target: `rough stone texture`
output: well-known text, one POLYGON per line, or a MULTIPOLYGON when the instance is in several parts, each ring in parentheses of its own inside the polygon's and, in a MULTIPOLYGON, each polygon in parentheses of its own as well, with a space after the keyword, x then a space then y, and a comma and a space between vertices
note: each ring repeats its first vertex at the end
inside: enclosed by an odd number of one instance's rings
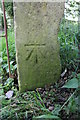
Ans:
POLYGON ((60 20, 62 17, 64 9, 64 3, 56 3, 52 2, 54 3, 14 3, 15 8, 14 12, 15 14, 15 22, 16 38, 16 42, 17 60, 18 67, 19 85, 19 89, 21 92, 27 90, 32 90, 38 87, 43 87, 44 85, 56 82, 57 79, 59 79, 61 70, 60 64, 59 49, 59 45, 57 40, 57 36, 60 20))

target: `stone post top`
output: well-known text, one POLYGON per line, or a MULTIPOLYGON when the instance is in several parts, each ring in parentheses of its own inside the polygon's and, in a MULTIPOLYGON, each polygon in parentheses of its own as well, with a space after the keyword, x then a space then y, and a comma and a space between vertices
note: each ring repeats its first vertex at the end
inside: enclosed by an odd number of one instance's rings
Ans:
POLYGON ((66 0, 5 0, 5 2, 13 2, 11 1, 16 2, 66 2, 66 0))

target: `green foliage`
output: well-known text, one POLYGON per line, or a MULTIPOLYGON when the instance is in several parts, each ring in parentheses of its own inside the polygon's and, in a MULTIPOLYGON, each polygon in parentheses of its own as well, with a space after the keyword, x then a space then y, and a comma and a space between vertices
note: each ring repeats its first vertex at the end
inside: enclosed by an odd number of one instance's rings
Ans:
MULTIPOLYGON (((8 23, 7 25, 8 28, 10 26, 10 22, 12 21, 10 19, 13 19, 14 14, 13 14, 13 2, 5 2, 5 10, 6 10, 6 21, 8 23), (8 22, 9 22, 9 23, 8 22), (9 24, 9 25, 8 24, 9 24)), ((2 29, 3 30, 4 29, 4 18, 3 18, 3 9, 2 9, 2 4, 0 0, 0 29, 2 29)))
POLYGON ((2 102, 1 100, 2 106, 2 108, 0 110, 2 111, 0 112, 1 120, 5 119, 4 120, 8 119, 6 120, 13 119, 18 119, 16 118, 21 119, 28 119, 28 113, 31 114, 33 113, 33 119, 40 118, 46 119, 44 118, 50 119, 52 118, 56 120, 56 119, 59 120, 61 119, 59 117, 57 113, 56 115, 57 110, 55 106, 55 110, 52 112, 51 112, 44 106, 43 101, 39 93, 34 91, 29 91, 23 94, 19 94, 19 93, 15 96, 17 97, 14 97, 9 100, 6 99, 4 95, 3 98, 2 102))
POLYGON ((80 2, 76 0, 67 0, 65 6, 65 15, 67 19, 70 19, 74 21, 78 20, 78 13, 79 9, 77 8, 79 8, 78 4, 79 6, 80 2))
POLYGON ((13 2, 5 2, 5 8, 9 16, 13 18, 14 13, 13 12, 13 2))
POLYGON ((10 78, 8 78, 4 83, 4 84, 3 88, 5 92, 6 92, 11 89, 14 85, 14 79, 10 78))
POLYGON ((2 111, 0 112, 1 120, 5 119, 4 120, 8 119, 6 120, 13 119, 29 119, 28 117, 28 113, 30 117, 31 116, 30 118, 37 119, 48 119, 61 120, 60 117, 60 112, 62 109, 65 110, 68 115, 72 112, 73 113, 75 113, 77 108, 76 101, 76 99, 74 99, 74 94, 71 95, 73 96, 69 96, 71 97, 67 100, 68 101, 64 103, 63 106, 59 105, 60 104, 56 105, 55 106, 55 107, 53 111, 52 112, 47 109, 43 104, 43 101, 40 95, 41 94, 36 93, 38 92, 32 91, 30 91, 26 92, 22 94, 17 93, 16 97, 14 97, 9 100, 6 99, 4 95, 3 98, 1 99, 3 99, 1 103, 2 103, 2 108, 0 110, 2 111), (34 97, 35 95, 36 97, 36 98, 34 97), (67 103, 67 107, 66 105, 67 103))
POLYGON ((0 29, 1 31, 4 27, 4 23, 3 16, 0 8, 0 29))
MULTIPOLYGON (((61 88, 66 88, 70 89, 68 88, 72 89, 76 89, 74 93, 70 95, 72 96, 68 97, 71 99, 68 99, 66 103, 68 103, 67 107, 64 107, 64 108, 69 116, 70 113, 75 113, 75 112, 80 110, 78 108, 80 107, 79 100, 79 96, 78 92, 80 92, 79 87, 80 89, 80 73, 76 75, 73 77, 73 78, 68 80, 68 82, 66 82, 64 86, 61 88)), ((65 103, 64 102, 64 104, 65 104, 65 103)))
MULTIPOLYGON (((5 86, 6 90, 7 89, 11 86, 9 85, 12 84, 11 78, 10 80, 8 77, 9 69, 8 68, 7 57, 6 46, 6 42, 5 38, 1 38, 0 42, 1 46, 0 50, 1 48, 0 52, 1 50, 0 54, 1 58, 0 56, 0 63, 1 67, 0 74, 1 74, 0 83, 2 82, 5 86), (7 83, 8 86, 6 86, 6 84, 7 80, 9 83, 7 83)), ((14 73, 17 67, 16 64, 15 55, 16 57, 15 53, 16 55, 15 45, 14 34, 13 30, 9 30, 8 33, 8 38, 9 52, 10 59, 11 73, 14 73)))
POLYGON ((64 110, 66 110, 68 115, 71 113, 75 113, 77 111, 75 110, 79 108, 78 107, 76 103, 75 97, 72 97, 69 101, 69 102, 66 109, 64 110))
POLYGON ((67 21, 64 19, 63 19, 60 27, 60 31, 58 37, 58 39, 60 43, 60 53, 62 68, 65 69, 65 68, 72 69, 72 68, 75 69, 76 67, 76 63, 75 65, 78 55, 78 42, 76 36, 76 35, 78 31, 78 24, 76 24, 73 22, 67 21))
POLYGON ((76 75, 78 76, 74 76, 74 78, 68 80, 68 82, 62 87, 65 88, 79 88, 80 86, 80 73, 78 74, 76 75))

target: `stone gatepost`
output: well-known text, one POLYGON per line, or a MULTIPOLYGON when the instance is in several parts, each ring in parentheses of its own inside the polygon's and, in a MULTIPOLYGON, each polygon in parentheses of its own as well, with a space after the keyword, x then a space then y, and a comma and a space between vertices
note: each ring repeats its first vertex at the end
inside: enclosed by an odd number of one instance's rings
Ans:
POLYGON ((19 88, 20 92, 22 92, 26 90, 32 90, 38 87, 43 87, 46 85, 48 85, 55 82, 59 79, 61 70, 60 61, 59 50, 59 46, 57 38, 58 38, 58 34, 59 24, 61 19, 63 15, 64 9, 64 3, 62 2, 51 2, 53 3, 47 2, 42 3, 38 2, 23 2, 25 3, 15 2, 14 5, 15 24, 16 42, 17 63, 18 67, 18 74, 19 88))

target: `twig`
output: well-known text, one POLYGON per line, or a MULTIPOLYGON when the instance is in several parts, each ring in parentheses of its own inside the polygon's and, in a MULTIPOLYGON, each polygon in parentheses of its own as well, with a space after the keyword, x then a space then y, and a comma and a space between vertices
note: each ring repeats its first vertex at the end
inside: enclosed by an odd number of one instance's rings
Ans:
POLYGON ((62 106, 59 111, 61 111, 68 102, 73 96, 76 92, 76 89, 74 92, 68 99, 62 106))

